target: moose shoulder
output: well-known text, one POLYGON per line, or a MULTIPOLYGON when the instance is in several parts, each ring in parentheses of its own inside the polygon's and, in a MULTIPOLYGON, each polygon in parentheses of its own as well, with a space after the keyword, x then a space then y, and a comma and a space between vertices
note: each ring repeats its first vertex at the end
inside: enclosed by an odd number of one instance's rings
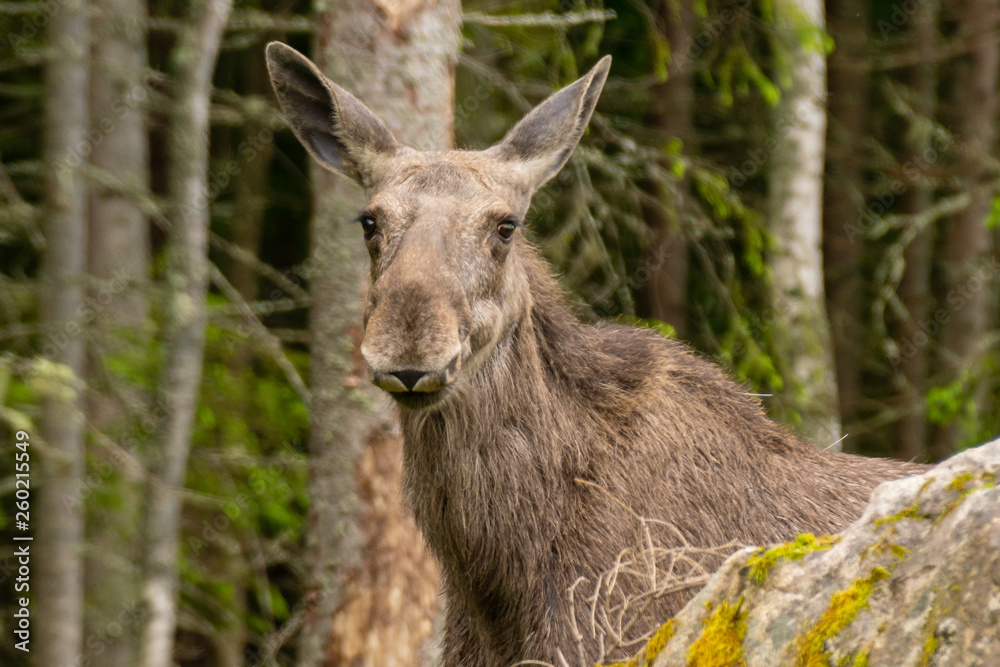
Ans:
MULTIPOLYGON (((592 661, 601 658, 598 640, 586 634, 580 641, 566 622, 567 589, 581 577, 591 581, 612 565, 621 549, 636 542, 642 516, 673 526, 658 537, 666 544, 720 545, 734 540, 754 544, 788 540, 802 532, 836 533, 858 516, 873 487, 881 481, 920 472, 923 466, 826 452, 798 440, 766 417, 756 401, 715 367, 677 343, 641 329, 612 325, 585 326, 575 319, 547 265, 521 232, 533 193, 562 168, 585 130, 610 67, 607 56, 582 78, 550 97, 518 123, 500 143, 484 151, 417 151, 400 143, 360 101, 325 77, 307 58, 283 44, 271 43, 267 50, 269 72, 282 108, 298 138, 321 164, 355 178, 370 200, 358 220, 372 261, 362 351, 374 382, 397 401, 403 431, 405 488, 420 528, 442 567, 447 607, 444 656, 446 666, 505 667, 525 658, 559 664, 560 655, 581 655, 592 661)), ((662 595, 646 611, 644 621, 667 618, 683 605, 685 594, 662 595)))

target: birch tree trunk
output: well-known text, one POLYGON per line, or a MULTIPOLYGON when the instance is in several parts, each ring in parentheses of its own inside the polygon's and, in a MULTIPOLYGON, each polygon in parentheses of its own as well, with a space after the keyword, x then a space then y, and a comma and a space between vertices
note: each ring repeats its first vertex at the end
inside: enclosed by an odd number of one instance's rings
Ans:
POLYGON ((777 108, 778 125, 769 190, 769 214, 771 227, 777 246, 773 263, 778 361, 784 366, 785 386, 781 396, 783 404, 801 416, 803 422, 798 429, 802 436, 822 447, 839 449, 840 430, 839 411, 830 332, 825 303, 821 241, 822 220, 821 216, 826 117, 825 101, 826 79, 825 57, 815 37, 810 44, 803 44, 802 34, 814 34, 825 26, 822 0, 781 0, 775 4, 780 49, 789 63, 790 82, 777 108))
MULTIPOLYGON (((829 0, 828 5, 829 31, 837 46, 829 57, 829 120, 824 189, 823 230, 823 252, 826 295, 832 335, 840 412, 844 430, 849 434, 853 422, 857 419, 861 390, 861 357, 858 344, 863 335, 862 264, 864 205, 863 159, 868 99, 868 73, 857 64, 868 55, 868 6, 861 0, 829 0)), ((845 439, 845 446, 850 447, 850 441, 845 439)))
MULTIPOLYGON (((946 381, 957 378, 963 370, 975 370, 971 367, 985 351, 982 347, 990 324, 991 296, 995 295, 997 273, 991 238, 986 222, 991 209, 993 186, 990 164, 996 141, 998 45, 988 31, 995 29, 1000 11, 997 0, 963 0, 950 10, 958 20, 957 32, 973 45, 968 53, 958 60, 955 73, 955 106, 956 172, 963 188, 972 196, 969 206, 951 220, 946 230, 943 263, 944 284, 942 305, 949 310, 950 316, 943 326, 943 368, 946 381)), ((959 424, 953 423, 936 431, 932 441, 934 458, 944 458, 956 451, 961 433, 959 424)), ((986 382, 978 381, 973 389, 978 411, 986 410, 986 382)))
MULTIPOLYGON (((386 445, 386 402, 369 383, 358 349, 361 338, 361 305, 369 265, 354 218, 365 201, 348 181, 313 165, 314 209, 311 227, 311 370, 313 395, 310 446, 310 506, 308 518, 306 595, 313 603, 305 619, 299 647, 299 664, 303 667, 320 666, 329 658, 336 664, 383 665, 420 663, 419 651, 431 641, 433 610, 424 598, 427 590, 438 591, 435 570, 397 490, 380 483, 380 466, 359 465, 364 448, 389 446, 390 469, 397 469, 401 453, 398 436, 386 445), (385 491, 366 501, 392 519, 396 538, 389 543, 362 528, 358 486, 385 491), (395 552, 368 554, 378 544, 395 552)), ((396 1, 340 0, 316 3, 318 25, 315 60, 320 69, 371 107, 400 141, 422 149, 445 149, 453 144, 454 69, 459 41, 460 6, 457 0, 396 1)), ((364 523, 369 530, 385 531, 387 526, 377 521, 364 523)))
POLYGON ((56 367, 48 367, 53 389, 43 397, 41 432, 43 444, 36 506, 37 541, 28 545, 37 565, 31 582, 36 591, 32 647, 38 665, 75 665, 79 660, 83 636, 83 506, 80 499, 83 465, 83 416, 84 330, 78 314, 83 304, 86 251, 86 192, 79 168, 88 125, 88 20, 85 2, 68 2, 52 15, 46 32, 50 54, 45 70, 44 158, 46 165, 44 231, 46 244, 41 275, 41 322, 45 331, 42 353, 56 367))
MULTIPOLYGON (((92 281, 90 297, 99 309, 91 339, 88 377, 93 388, 87 403, 88 420, 95 428, 112 434, 124 425, 125 411, 106 387, 100 387, 98 367, 106 357, 148 342, 149 239, 148 222, 134 198, 148 189, 148 153, 144 103, 148 96, 145 86, 146 45, 145 41, 146 2, 132 0, 95 0, 94 6, 91 80, 90 84, 91 136, 99 137, 91 154, 91 165, 100 171, 102 181, 110 185, 92 187, 89 205, 88 272, 92 281)), ((133 665, 138 627, 118 628, 123 610, 136 609, 140 602, 140 574, 133 565, 140 560, 138 534, 140 525, 142 489, 116 468, 116 458, 100 443, 94 447, 88 459, 98 463, 88 473, 101 480, 101 496, 117 498, 111 509, 96 502, 88 502, 86 577, 87 612, 84 624, 88 641, 84 647, 84 658, 100 664, 133 665)))
POLYGON ((168 215, 169 221, 165 353, 157 409, 161 414, 150 458, 150 478, 145 506, 144 598, 147 616, 142 639, 141 660, 142 667, 168 667, 173 664, 173 643, 175 630, 178 578, 179 517, 194 415, 201 381, 206 318, 205 301, 208 277, 208 242, 209 214, 207 196, 209 110, 212 78, 222 33, 231 8, 231 0, 204 0, 192 3, 191 22, 181 33, 171 57, 176 86, 168 138, 168 215))

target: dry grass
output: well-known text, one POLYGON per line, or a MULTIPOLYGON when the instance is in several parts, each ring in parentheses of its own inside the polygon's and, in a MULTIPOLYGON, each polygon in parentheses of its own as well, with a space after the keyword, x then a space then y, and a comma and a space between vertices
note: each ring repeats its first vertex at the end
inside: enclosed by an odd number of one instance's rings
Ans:
MULTIPOLYGON (((688 592, 692 595, 705 584, 723 560, 744 545, 735 541, 720 546, 704 547, 692 545, 674 525, 667 522, 643 518, 641 522, 642 543, 622 550, 613 565, 592 583, 581 577, 568 589, 569 613, 566 619, 577 640, 577 662, 582 667, 592 665, 585 657, 584 642, 590 638, 598 642, 602 662, 624 654, 631 655, 638 651, 659 627, 636 627, 636 622, 644 617, 651 604, 665 596, 688 592), (663 530, 675 538, 671 542, 680 546, 662 547, 654 537, 654 527, 663 530), (577 599, 582 594, 589 616, 577 618, 577 599)), ((670 619, 657 619, 660 625, 670 619)))
MULTIPOLYGON (((572 659, 577 667, 591 667, 595 661, 587 658, 586 646, 595 640, 600 648, 599 662, 611 662, 635 654, 669 618, 651 619, 645 615, 652 605, 663 597, 680 594, 690 598, 706 583, 725 558, 746 545, 735 540, 723 545, 708 547, 692 545, 676 526, 666 521, 641 517, 627 507, 641 525, 637 544, 622 550, 611 567, 599 575, 595 582, 580 576, 566 592, 568 612, 564 620, 571 629, 576 641, 576 656, 560 655, 559 665, 533 660, 520 661, 517 665, 544 665, 550 667, 573 667, 572 659)), ((607 494, 605 488, 580 478, 578 483, 587 485, 607 494)), ((611 499, 624 507, 620 500, 609 494, 611 499)))

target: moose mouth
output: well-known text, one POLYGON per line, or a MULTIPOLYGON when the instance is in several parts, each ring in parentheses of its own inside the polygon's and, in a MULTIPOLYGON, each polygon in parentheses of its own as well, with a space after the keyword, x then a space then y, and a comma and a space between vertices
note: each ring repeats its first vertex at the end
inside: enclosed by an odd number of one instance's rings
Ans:
POLYGON ((412 410, 421 410, 437 404, 448 394, 457 378, 461 362, 461 355, 457 355, 443 370, 433 371, 425 371, 421 369, 402 369, 388 372, 376 371, 369 366, 373 383, 388 393, 399 405, 412 410))
POLYGON ((450 385, 438 390, 429 392, 408 391, 400 392, 386 392, 400 405, 411 410, 421 410, 432 406, 441 402, 451 389, 450 385))

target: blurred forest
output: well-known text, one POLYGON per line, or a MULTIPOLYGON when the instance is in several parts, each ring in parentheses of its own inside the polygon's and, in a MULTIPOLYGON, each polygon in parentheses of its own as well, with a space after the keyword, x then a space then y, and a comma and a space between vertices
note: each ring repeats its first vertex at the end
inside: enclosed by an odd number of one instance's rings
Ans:
POLYGON ((363 203, 356 189, 312 164, 278 112, 267 76, 263 47, 272 39, 292 44, 378 113, 401 141, 422 148, 486 148, 533 106, 610 53, 614 63, 590 129, 562 174, 535 197, 528 226, 585 318, 628 321, 684 340, 761 396, 770 413, 821 447, 933 462, 1000 433, 999 165, 996 132, 1000 46, 1000 0, 836 0, 732 0, 591 1, 315 0, 0 0, 0 647, 0 664, 62 666, 433 665, 438 608, 436 570, 400 499, 399 436, 389 402, 367 382, 357 351, 367 261, 355 217, 363 203), (30 595, 30 655, 16 648, 20 596, 30 595), (19 537, 30 536, 30 592, 17 591, 19 537))

